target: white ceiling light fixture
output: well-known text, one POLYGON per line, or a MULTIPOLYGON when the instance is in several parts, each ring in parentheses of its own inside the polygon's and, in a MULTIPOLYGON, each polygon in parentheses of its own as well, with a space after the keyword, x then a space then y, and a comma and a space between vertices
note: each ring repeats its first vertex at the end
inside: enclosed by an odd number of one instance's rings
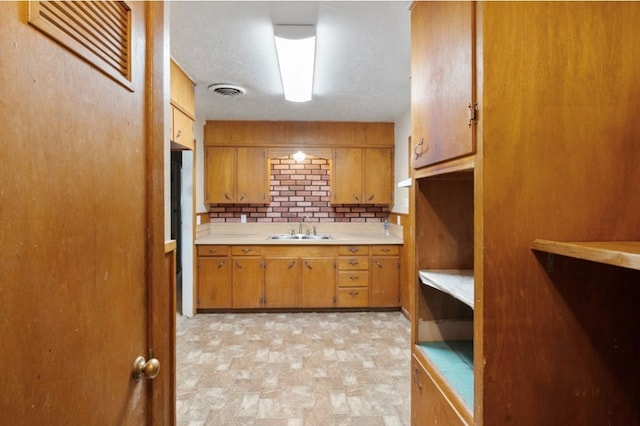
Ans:
POLYGON ((300 150, 293 154, 293 157, 296 162, 300 162, 305 160, 306 156, 306 154, 300 150))
POLYGON ((315 27, 311 25, 274 25, 274 37, 285 99, 294 102, 306 102, 312 100, 315 54, 315 27))

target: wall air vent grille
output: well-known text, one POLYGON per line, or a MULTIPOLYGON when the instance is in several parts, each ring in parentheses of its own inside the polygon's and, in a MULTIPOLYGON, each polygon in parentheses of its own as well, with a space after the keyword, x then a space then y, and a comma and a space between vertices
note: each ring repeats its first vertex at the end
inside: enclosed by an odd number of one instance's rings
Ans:
POLYGON ((29 23, 96 67, 115 80, 129 89, 133 90, 131 82, 131 9, 124 1, 29 1, 29 23))
POLYGON ((246 93, 246 90, 242 87, 237 85, 225 83, 219 83, 208 86, 208 90, 213 93, 221 96, 228 97, 233 97, 242 95, 246 93))

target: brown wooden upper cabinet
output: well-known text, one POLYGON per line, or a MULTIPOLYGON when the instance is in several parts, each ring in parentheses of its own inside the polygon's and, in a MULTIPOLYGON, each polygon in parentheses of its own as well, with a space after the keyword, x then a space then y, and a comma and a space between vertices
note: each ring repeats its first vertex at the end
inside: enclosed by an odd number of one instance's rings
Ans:
POLYGON ((393 153, 392 148, 335 148, 331 172, 331 204, 391 204, 393 195, 392 183, 393 153))
POLYGON ((205 202, 209 204, 265 204, 269 202, 269 187, 270 181, 267 154, 267 149, 260 147, 218 147, 206 146, 206 153, 206 174, 205 202))
POLYGON ((194 83, 181 67, 171 59, 170 64, 170 138, 172 150, 193 150, 194 146, 194 138, 193 123, 195 119, 195 98, 194 83))
POLYGON ((477 111, 473 77, 475 72, 474 68, 475 6, 474 2, 416 2, 413 6, 411 16, 411 95, 412 142, 411 163, 413 168, 419 168, 472 154, 476 151, 475 134, 475 124, 477 111))

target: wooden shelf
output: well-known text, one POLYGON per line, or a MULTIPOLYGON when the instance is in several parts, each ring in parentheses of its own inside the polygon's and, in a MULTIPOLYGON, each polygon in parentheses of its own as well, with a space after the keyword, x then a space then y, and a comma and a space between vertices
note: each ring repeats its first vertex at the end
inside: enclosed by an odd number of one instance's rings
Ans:
POLYGON ((640 241, 609 241, 581 242, 564 242, 536 239, 533 243, 532 248, 539 251, 591 261, 601 263, 633 269, 640 270, 640 241))
POLYGON ((452 269, 450 270, 420 270, 418 274, 422 283, 430 286, 446 293, 461 301, 473 309, 474 307, 474 273, 472 269, 452 269))

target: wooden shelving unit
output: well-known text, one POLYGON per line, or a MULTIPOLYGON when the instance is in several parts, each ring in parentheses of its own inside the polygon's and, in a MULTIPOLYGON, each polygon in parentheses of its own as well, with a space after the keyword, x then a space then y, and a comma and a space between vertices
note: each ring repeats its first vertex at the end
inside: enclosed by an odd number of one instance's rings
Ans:
POLYGON ((582 242, 564 242, 536 239, 533 243, 532 247, 534 250, 606 264, 638 270, 640 270, 640 241, 604 241, 582 242))
POLYGON ((640 2, 414 2, 412 8, 412 120, 411 151, 413 184, 410 190, 413 259, 412 372, 412 425, 441 425, 640 424, 640 370, 636 368, 640 342, 637 326, 640 321, 640 220, 640 197, 635 196, 635 183, 640 181, 638 134, 633 118, 638 105, 628 101, 630 94, 640 92, 640 34, 634 25, 640 18, 640 2), (465 304, 451 285, 422 271, 473 270, 473 305, 465 304), (440 359, 457 362, 467 379, 449 375, 440 359), (466 354, 451 349, 458 344, 468 345, 466 354), (461 121, 465 106, 470 114, 461 121))

